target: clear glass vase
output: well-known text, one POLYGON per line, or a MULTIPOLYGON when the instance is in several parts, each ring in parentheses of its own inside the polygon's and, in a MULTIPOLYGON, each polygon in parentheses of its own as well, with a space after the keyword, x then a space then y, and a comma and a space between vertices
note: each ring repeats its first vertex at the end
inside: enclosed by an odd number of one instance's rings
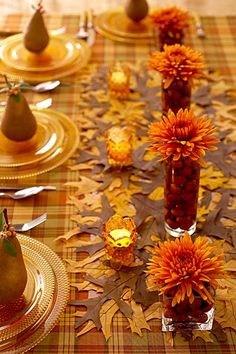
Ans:
POLYGON ((178 44, 182 45, 183 44, 184 36, 184 32, 181 30, 173 32, 168 32, 160 31, 158 28, 157 31, 157 36, 159 44, 159 47, 160 51, 163 51, 164 45, 171 45, 178 44))
POLYGON ((162 331, 180 331, 203 330, 211 330, 212 328, 214 317, 214 304, 210 304, 202 299, 200 296, 195 296, 194 302, 191 305, 188 300, 181 301, 180 303, 172 307, 172 297, 164 296, 163 299, 162 324, 162 331))
POLYGON ((171 157, 164 161, 164 197, 165 219, 165 229, 171 236, 178 237, 183 235, 186 230, 190 235, 194 233, 196 229, 196 222, 199 186, 200 174, 200 167, 199 163, 188 158, 182 158, 176 162, 171 157))
POLYGON ((161 86, 162 92, 162 111, 165 116, 170 108, 175 114, 178 112, 179 108, 180 109, 190 108, 191 98, 191 85, 189 81, 181 80, 173 80, 171 84, 167 87, 166 86, 166 80, 167 79, 163 78, 162 83, 162 88, 161 86))

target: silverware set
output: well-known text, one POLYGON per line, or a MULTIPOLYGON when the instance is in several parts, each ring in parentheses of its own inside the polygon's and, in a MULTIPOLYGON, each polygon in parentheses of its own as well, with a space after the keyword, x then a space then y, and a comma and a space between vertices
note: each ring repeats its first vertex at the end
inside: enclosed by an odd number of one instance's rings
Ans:
MULTIPOLYGON (((25 188, 24 188, 17 186, 0 186, 0 197, 4 197, 9 198, 16 200, 25 199, 25 198, 33 196, 45 190, 48 191, 55 191, 56 187, 54 186, 47 185, 43 186, 29 186, 25 188)), ((14 228, 16 232, 24 232, 28 231, 42 223, 46 221, 47 219, 47 213, 45 213, 37 217, 37 218, 25 223, 19 224, 14 224, 12 225, 14 228)))
POLYGON ((83 12, 80 16, 79 29, 75 36, 75 38, 84 40, 87 42, 88 46, 92 46, 95 42, 96 38, 96 34, 94 26, 93 18, 93 14, 91 9, 88 10, 83 12))

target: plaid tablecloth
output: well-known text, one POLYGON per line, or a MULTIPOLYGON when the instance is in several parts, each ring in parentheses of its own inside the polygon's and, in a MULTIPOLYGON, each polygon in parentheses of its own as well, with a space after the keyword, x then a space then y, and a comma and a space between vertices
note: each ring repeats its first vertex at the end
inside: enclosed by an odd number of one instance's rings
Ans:
MULTIPOLYGON (((201 338, 191 342, 178 339, 172 347, 160 330, 160 323, 154 320, 150 323, 152 331, 146 331, 142 337, 135 334, 131 334, 123 317, 118 316, 113 326, 113 335, 107 344, 101 332, 93 330, 77 339, 74 329, 74 319, 71 315, 75 310, 68 306, 59 323, 45 339, 28 353, 46 354, 50 353, 67 354, 75 353, 86 354, 129 354, 180 353, 184 354, 195 353, 206 353, 210 354, 231 353, 236 353, 236 332, 226 329, 227 342, 221 343, 215 342, 206 344, 201 338)), ((78 172, 70 170, 68 166, 73 164, 73 156, 68 162, 50 172, 34 177, 19 182, 23 184, 48 184, 57 186, 57 192, 43 192, 35 197, 19 201, 13 201, 9 199, 0 199, 0 207, 8 207, 9 216, 13 223, 23 222, 46 212, 48 213, 48 221, 29 232, 29 236, 38 239, 55 251, 60 257, 65 258, 65 253, 60 244, 56 243, 55 239, 75 226, 70 217, 73 213, 73 207, 65 202, 72 191, 64 187, 65 182, 78 180, 78 172)), ((236 83, 236 17, 208 17, 201 19, 206 33, 206 38, 202 39, 196 37, 195 29, 193 25, 189 28, 184 44, 189 45, 204 54, 208 67, 219 72, 224 75, 226 80, 232 83, 236 83)), ((109 40, 97 35, 96 43, 92 49, 91 63, 108 63, 116 60, 133 62, 140 61, 146 61, 148 56, 155 48, 155 44, 152 40, 145 45, 123 44, 109 40)), ((50 94, 46 93, 42 94, 27 93, 28 100, 33 103, 49 96, 53 98, 53 109, 63 112, 74 120, 77 114, 76 105, 76 86, 62 87, 50 94)), ((61 26, 66 26, 68 32, 74 34, 78 29, 78 16, 53 16, 48 18, 50 28, 57 28, 61 26)), ((21 15, 11 15, 0 18, 0 28, 23 29, 28 17, 21 15)), ((79 73, 72 79, 79 77, 79 73)))

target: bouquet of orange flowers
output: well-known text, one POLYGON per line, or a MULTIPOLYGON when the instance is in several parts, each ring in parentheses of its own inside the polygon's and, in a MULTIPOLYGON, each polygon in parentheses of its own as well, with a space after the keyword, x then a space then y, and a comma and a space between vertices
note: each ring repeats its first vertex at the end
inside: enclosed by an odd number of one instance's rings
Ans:
POLYGON ((173 157, 173 160, 176 161, 182 158, 189 158, 194 161, 197 161, 201 166, 206 166, 206 164, 202 157, 205 155, 205 151, 210 150, 218 150, 214 145, 220 141, 217 138, 213 136, 215 129, 212 124, 211 121, 206 119, 206 115, 196 117, 193 111, 185 109, 185 110, 180 109, 176 115, 170 110, 169 111, 167 117, 163 117, 162 121, 152 123, 149 127, 148 133, 151 138, 151 150, 157 152, 162 156, 162 160, 166 160, 169 157, 173 157))
POLYGON ((150 276, 150 289, 159 289, 161 294, 168 294, 172 296, 172 307, 187 299, 192 304, 196 295, 199 295, 211 305, 214 301, 212 294, 209 290, 210 286, 215 290, 218 284, 216 279, 225 276, 224 267, 224 254, 212 255, 217 249, 217 247, 209 244, 207 237, 198 237, 194 242, 186 231, 183 237, 172 240, 161 242, 155 247, 153 256, 148 264, 148 268, 147 272, 150 276))
POLYGON ((179 80, 188 81, 201 76, 203 71, 204 65, 203 58, 202 54, 195 51, 192 48, 178 44, 168 46, 164 46, 164 52, 156 51, 152 53, 149 59, 149 67, 161 73, 164 78, 166 79, 164 88, 168 88, 173 80, 179 80))
POLYGON ((148 271, 150 284, 149 289, 154 290, 159 289, 161 294, 164 296, 163 307, 162 330, 195 329, 211 329, 213 321, 213 309, 215 293, 218 284, 216 280, 225 276, 224 267, 224 254, 220 252, 218 255, 214 255, 218 247, 211 245, 206 237, 199 237, 193 242, 189 234, 185 232, 184 236, 173 241, 169 240, 159 244, 155 247, 153 256, 148 264, 148 271))
POLYGON ((169 7, 157 10, 150 14, 150 18, 152 22, 160 31, 169 33, 173 33, 177 31, 181 31, 184 28, 188 27, 188 25, 190 17, 187 11, 185 11, 174 6, 173 7, 169 7))

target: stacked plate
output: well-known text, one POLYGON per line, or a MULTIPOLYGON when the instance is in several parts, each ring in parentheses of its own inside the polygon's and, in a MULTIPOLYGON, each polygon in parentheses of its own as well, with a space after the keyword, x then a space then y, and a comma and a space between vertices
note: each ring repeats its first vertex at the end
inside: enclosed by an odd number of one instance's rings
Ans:
POLYGON ((0 325, 0 353, 8 354, 13 353, 24 353, 37 344, 51 331, 58 321, 67 304, 69 293, 69 286, 66 271, 62 262, 58 256, 50 249, 42 243, 24 235, 17 235, 19 241, 21 246, 25 264, 27 271, 27 284, 23 296, 16 303, 9 306, 1 306, 0 311, 1 324, 0 325))
POLYGON ((145 42, 153 38, 153 27, 148 17, 139 22, 135 22, 129 19, 126 14, 123 8, 114 8, 98 15, 95 22, 96 26, 96 30, 101 34, 109 39, 125 43, 136 43, 145 42))
POLYGON ((86 65, 90 57, 90 50, 86 42, 75 39, 69 35, 51 35, 49 43, 45 50, 41 53, 37 54, 29 52, 24 46, 23 41, 23 34, 19 34, 6 38, 1 42, 0 57, 0 73, 5 74, 11 78, 21 79, 38 82, 56 79, 69 75, 79 70, 86 65))
MULTIPOLYGON (((13 179, 29 177, 49 171, 64 163, 75 151, 79 144, 79 133, 76 125, 70 118, 63 114, 50 109, 38 109, 34 107, 30 107, 36 119, 38 126, 36 136, 36 144, 32 150, 28 150, 25 152, 18 153, 8 152, 8 150, 4 148, 3 141, 0 141, 0 154, 1 158, 0 165, 0 180, 13 179)), ((3 108, 0 112, 0 123, 3 110, 3 108)))

